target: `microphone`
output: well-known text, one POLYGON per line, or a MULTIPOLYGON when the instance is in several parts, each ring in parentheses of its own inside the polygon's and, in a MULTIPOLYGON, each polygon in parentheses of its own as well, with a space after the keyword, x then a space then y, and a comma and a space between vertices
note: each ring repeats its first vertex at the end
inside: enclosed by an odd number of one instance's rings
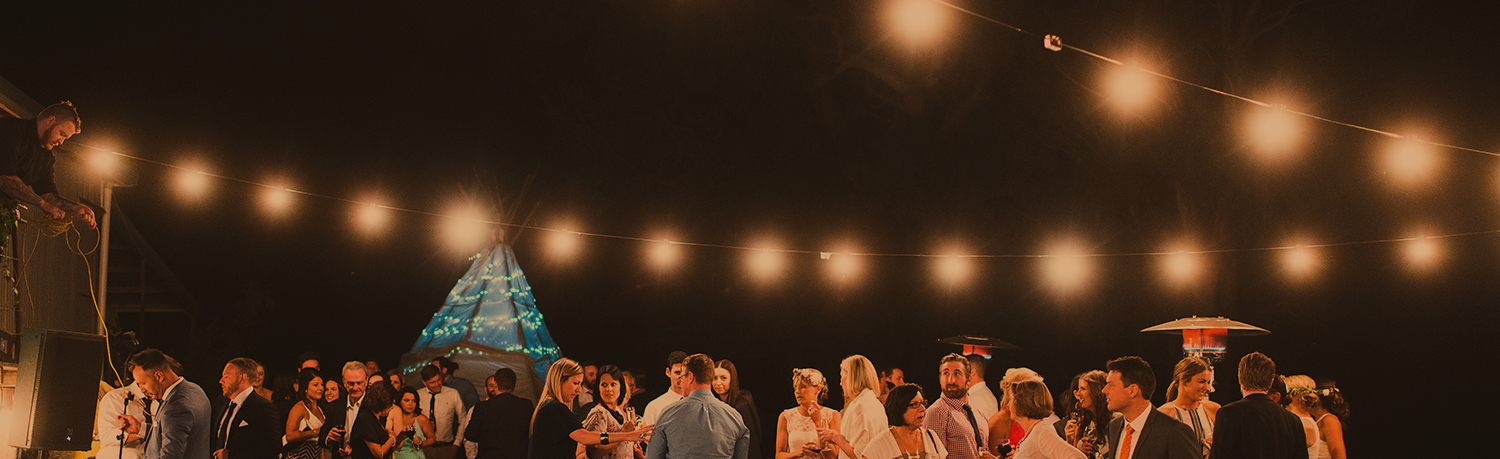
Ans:
MULTIPOLYGON (((127 390, 122 404, 121 413, 123 415, 128 415, 127 413, 128 407, 134 399, 135 395, 133 391, 127 390)), ((118 439, 121 443, 123 449, 123 444, 126 437, 126 432, 122 429, 118 437, 118 439)))

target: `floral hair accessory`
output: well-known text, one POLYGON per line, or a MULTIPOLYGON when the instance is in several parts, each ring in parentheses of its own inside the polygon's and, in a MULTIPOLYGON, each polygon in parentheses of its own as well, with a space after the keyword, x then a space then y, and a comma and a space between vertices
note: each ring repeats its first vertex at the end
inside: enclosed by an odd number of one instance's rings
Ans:
POLYGON ((801 369, 793 369, 793 375, 794 383, 804 381, 817 386, 826 386, 825 380, 821 373, 818 370, 810 368, 803 368, 801 369))

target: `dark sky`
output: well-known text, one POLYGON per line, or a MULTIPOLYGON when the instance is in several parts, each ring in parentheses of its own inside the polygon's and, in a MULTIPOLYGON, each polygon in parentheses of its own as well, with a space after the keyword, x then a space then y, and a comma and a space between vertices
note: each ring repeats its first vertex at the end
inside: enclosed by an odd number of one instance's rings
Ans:
MULTIPOLYGON (((1078 53, 1045 51, 1038 39, 956 14, 938 45, 915 50, 890 33, 878 1, 433 2, 428 4, 308 2, 135 6, 68 4, 14 5, 0 20, 0 74, 41 103, 70 99, 81 108, 86 132, 73 140, 166 162, 205 161, 213 171, 251 180, 286 177, 294 188, 354 199, 376 192, 397 206, 442 213, 465 196, 477 196, 520 221, 640 237, 668 227, 682 240, 741 245, 771 233, 791 248, 822 250, 849 239, 871 253, 935 252, 954 242, 974 253, 1039 254, 1057 237, 1071 234, 1095 253, 1154 252, 1184 235, 1211 249, 1279 246, 1300 233, 1324 243, 1407 237, 1419 226, 1440 234, 1495 230, 1500 158, 1445 149, 1436 178, 1414 188, 1395 187, 1380 159, 1386 138, 1329 124, 1309 124, 1307 140, 1286 162, 1260 162, 1238 135, 1246 104, 1165 82, 1146 114, 1119 116, 1099 83, 1107 67, 1078 53)), ((1495 321, 1500 244, 1493 235, 1442 240, 1440 265, 1422 274, 1407 270, 1399 245, 1364 245, 1321 250, 1318 276, 1304 283, 1286 280, 1273 253, 1207 255, 1207 272, 1192 287, 1172 288, 1159 279, 1156 257, 1099 258, 1086 292, 1061 299, 1045 288, 1033 259, 979 260, 971 283, 951 290, 934 281, 925 260, 873 258, 853 285, 831 285, 815 255, 794 257, 780 281, 762 286, 744 276, 741 251, 689 249, 684 267, 666 275, 648 271, 638 243, 589 238, 576 259, 551 259, 538 232, 510 233, 553 335, 565 355, 653 370, 669 350, 701 351, 738 361, 766 419, 793 404, 784 376, 795 365, 836 372, 838 358, 853 353, 916 370, 909 378, 933 390, 939 337, 971 332, 1003 338, 1024 348, 999 355, 995 364, 1040 370, 1055 392, 1073 375, 1128 353, 1146 356, 1164 380, 1178 356, 1175 339, 1136 330, 1188 315, 1222 315, 1270 329, 1272 336, 1232 340, 1230 359, 1258 349, 1278 360, 1282 373, 1336 378, 1354 407, 1347 434, 1354 452, 1459 450, 1500 406, 1492 391, 1458 389, 1487 372, 1468 357, 1495 348, 1484 336, 1495 321)), ((1289 93, 1299 109, 1326 117, 1493 151, 1500 71, 1487 51, 1497 44, 1490 24, 1471 2, 1323 1, 959 2, 987 15, 1110 56, 1139 55, 1167 74, 1262 99, 1289 93)), ((219 181, 207 201, 191 205, 177 199, 168 170, 131 161, 137 185, 118 192, 118 202, 205 308, 203 328, 233 331, 235 342, 212 347, 285 366, 302 349, 321 349, 330 360, 380 358, 392 364, 410 345, 469 261, 440 242, 437 219, 403 213, 380 237, 359 237, 350 227, 348 205, 301 199, 290 219, 265 218, 250 187, 219 181)), ((1233 371, 1220 371, 1217 402, 1235 401, 1233 371)), ((181 337, 145 333, 147 345, 184 346, 181 337)))

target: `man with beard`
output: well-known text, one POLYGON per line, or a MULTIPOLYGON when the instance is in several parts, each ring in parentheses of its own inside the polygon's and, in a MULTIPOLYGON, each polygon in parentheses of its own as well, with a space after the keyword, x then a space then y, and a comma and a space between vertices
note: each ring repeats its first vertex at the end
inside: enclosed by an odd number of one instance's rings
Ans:
POLYGON ((949 459, 968 459, 993 457, 984 447, 987 440, 987 429, 983 428, 979 416, 968 403, 967 399, 970 377, 970 363, 964 356, 951 352, 940 360, 940 386, 942 390, 942 396, 927 408, 927 413, 923 423, 924 428, 931 430, 937 434, 947 450, 949 459))
POLYGON ((60 196, 55 181, 54 165, 56 160, 51 150, 79 132, 81 124, 78 114, 70 102, 65 101, 45 108, 33 119, 0 118, 0 192, 24 204, 37 206, 53 219, 61 219, 71 212, 91 227, 95 227, 95 215, 91 208, 60 196))

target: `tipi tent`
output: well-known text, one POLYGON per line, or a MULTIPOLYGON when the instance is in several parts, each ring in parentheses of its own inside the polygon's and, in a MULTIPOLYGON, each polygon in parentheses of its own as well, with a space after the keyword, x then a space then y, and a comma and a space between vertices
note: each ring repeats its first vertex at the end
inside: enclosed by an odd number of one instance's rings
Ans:
POLYGON ((516 395, 533 400, 538 399, 548 368, 561 355, 545 326, 525 276, 516 261, 511 246, 500 244, 487 254, 476 254, 474 263, 453 288, 444 304, 418 338, 411 352, 402 356, 401 367, 408 384, 419 384, 417 372, 433 358, 446 355, 460 365, 455 376, 467 379, 482 391, 485 379, 501 367, 511 368, 517 375, 516 395))

